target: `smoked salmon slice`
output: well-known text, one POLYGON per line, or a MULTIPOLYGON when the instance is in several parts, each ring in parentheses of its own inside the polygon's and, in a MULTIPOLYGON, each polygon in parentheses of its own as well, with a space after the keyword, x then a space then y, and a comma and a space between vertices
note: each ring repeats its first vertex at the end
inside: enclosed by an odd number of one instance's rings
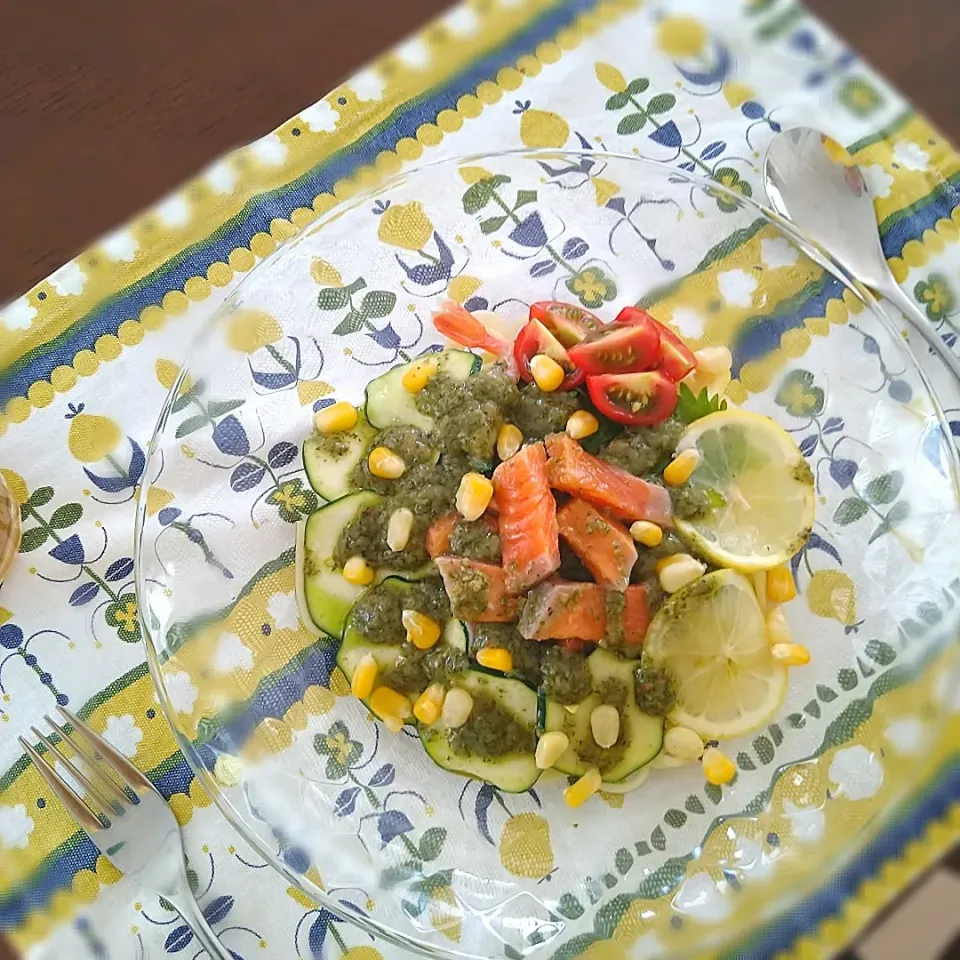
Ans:
POLYGON ((520 595, 553 573, 560 565, 559 540, 555 500, 547 478, 547 456, 542 443, 535 443, 522 448, 517 454, 500 464, 493 473, 494 497, 497 510, 504 572, 507 592, 520 595))
POLYGON ((577 441, 565 434, 552 434, 545 441, 548 456, 547 473, 550 485, 556 489, 574 495, 625 520, 648 520, 661 526, 670 525, 672 514, 670 496, 665 488, 649 483, 595 457, 583 450, 577 441))
POLYGON ((631 536, 621 523, 602 514, 593 506, 584 500, 574 497, 558 510, 557 519, 560 534, 598 583, 619 591, 625 591, 629 583, 630 573, 637 559, 637 549, 631 536))
POLYGON ((497 565, 451 556, 439 556, 435 560, 444 583, 454 617, 463 620, 477 622, 511 622, 516 620, 518 615, 518 599, 507 593, 503 569, 497 565))

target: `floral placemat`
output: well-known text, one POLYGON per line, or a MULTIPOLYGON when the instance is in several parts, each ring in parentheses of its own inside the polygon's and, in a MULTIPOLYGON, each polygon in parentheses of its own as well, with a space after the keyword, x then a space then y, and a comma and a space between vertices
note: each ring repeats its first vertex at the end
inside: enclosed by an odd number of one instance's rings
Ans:
MULTIPOLYGON (((0 929, 32 956, 156 956, 197 950, 188 931, 154 899, 140 901, 47 795, 14 738, 58 702, 78 710, 158 782, 184 824, 193 880, 208 917, 237 957, 338 957, 365 960, 392 953, 291 889, 234 836, 193 777, 165 725, 144 664, 132 576, 132 517, 155 416, 200 322, 276 244, 379 177, 427 160, 510 147, 599 147, 646 157, 711 176, 747 196, 763 196, 757 164, 771 135, 794 122, 816 125, 850 147, 876 194, 884 248, 896 275, 937 324, 957 309, 960 158, 943 138, 821 24, 790 0, 678 0, 669 4, 583 0, 475 0, 454 9, 270 134, 216 163, 178 192, 110 235, 6 308, 0 317, 0 469, 21 507, 25 536, 18 561, 0 590, 0 783, 0 929)), ((900 817, 822 892, 730 955, 823 957, 844 943, 882 906, 960 837, 958 723, 930 755, 927 772, 900 817)), ((414 240, 423 223, 392 223, 384 221, 417 285, 451 279, 451 263, 420 259, 414 240)), ((295 519, 309 507, 308 492, 295 479, 276 483, 267 497, 271 507, 295 519)), ((181 537, 197 536, 171 496, 154 487, 146 508, 181 537)), ((292 597, 279 590, 265 599, 265 616, 281 629, 291 617, 292 597)), ((594 181, 597 205, 628 219, 615 185, 594 181)), ((602 279, 585 270, 574 279, 580 297, 603 296, 602 279)), ((384 349, 399 349, 401 337, 389 323, 378 332, 384 349)), ((843 622, 849 611, 828 602, 817 613, 843 622)), ((298 384, 302 405, 317 402, 316 385, 298 384)), ((827 577, 819 577, 807 597, 832 595, 827 577)), ((620 956, 625 947, 602 946, 590 959, 620 956)), ((475 292, 465 280, 457 294, 466 302, 475 292)), ((323 713, 320 701, 304 711, 323 713)))

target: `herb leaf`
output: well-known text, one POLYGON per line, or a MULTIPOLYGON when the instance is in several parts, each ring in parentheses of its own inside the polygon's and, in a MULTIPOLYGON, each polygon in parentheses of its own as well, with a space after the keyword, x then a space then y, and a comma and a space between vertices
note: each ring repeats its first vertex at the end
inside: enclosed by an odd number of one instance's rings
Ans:
POLYGON ((717 395, 709 396, 705 386, 696 396, 687 385, 681 383, 679 386, 678 401, 675 414, 682 422, 689 424, 710 414, 727 409, 727 401, 717 395))

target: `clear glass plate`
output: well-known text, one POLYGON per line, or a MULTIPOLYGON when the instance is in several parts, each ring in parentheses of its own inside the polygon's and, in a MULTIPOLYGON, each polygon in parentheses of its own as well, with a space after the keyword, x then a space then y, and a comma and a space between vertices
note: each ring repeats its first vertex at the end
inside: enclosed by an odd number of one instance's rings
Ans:
POLYGON ((946 690, 956 672, 960 575, 960 531, 954 449, 936 401, 897 329, 824 256, 742 194, 642 160, 593 153, 509 153, 424 167, 333 211, 262 262, 209 323, 170 393, 152 440, 137 528, 137 583, 152 673, 181 748, 225 815, 265 858, 319 904, 394 942, 437 956, 617 957, 691 953, 726 942, 785 909, 861 848, 873 827, 901 804, 941 733, 946 690), (412 735, 389 735, 352 696, 334 661, 337 641, 311 635, 298 618, 294 589, 295 524, 320 504, 305 478, 299 453, 314 411, 340 398, 359 403, 368 380, 441 340, 430 324, 431 309, 441 294, 521 323, 532 300, 575 301, 609 319, 623 304, 638 302, 697 346, 728 343, 735 359, 732 399, 778 420, 795 436, 815 472, 819 502, 815 534, 794 562, 801 597, 788 608, 792 631, 813 652, 810 666, 792 671, 789 695, 773 723, 726 746, 740 771, 723 789, 706 785, 699 766, 654 770, 641 790, 601 796, 575 812, 564 807, 560 781, 545 776, 528 794, 510 795, 435 768, 412 735))

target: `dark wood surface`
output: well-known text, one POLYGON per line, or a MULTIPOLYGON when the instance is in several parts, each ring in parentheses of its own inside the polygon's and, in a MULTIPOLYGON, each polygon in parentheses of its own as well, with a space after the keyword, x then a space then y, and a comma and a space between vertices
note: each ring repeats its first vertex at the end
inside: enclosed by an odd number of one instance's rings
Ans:
MULTIPOLYGON (((402 4, 375 0, 282 0, 269 6, 253 0, 169 0, 161 7, 108 0, 86 3, 28 4, 18 0, 0 0, 0 195, 0 303, 21 293, 99 236, 167 192, 224 151, 262 135, 320 97, 350 71, 446 6, 443 0, 406 0, 402 4)), ((954 0, 809 0, 809 4, 956 140, 960 140, 960 2, 954 0)))

